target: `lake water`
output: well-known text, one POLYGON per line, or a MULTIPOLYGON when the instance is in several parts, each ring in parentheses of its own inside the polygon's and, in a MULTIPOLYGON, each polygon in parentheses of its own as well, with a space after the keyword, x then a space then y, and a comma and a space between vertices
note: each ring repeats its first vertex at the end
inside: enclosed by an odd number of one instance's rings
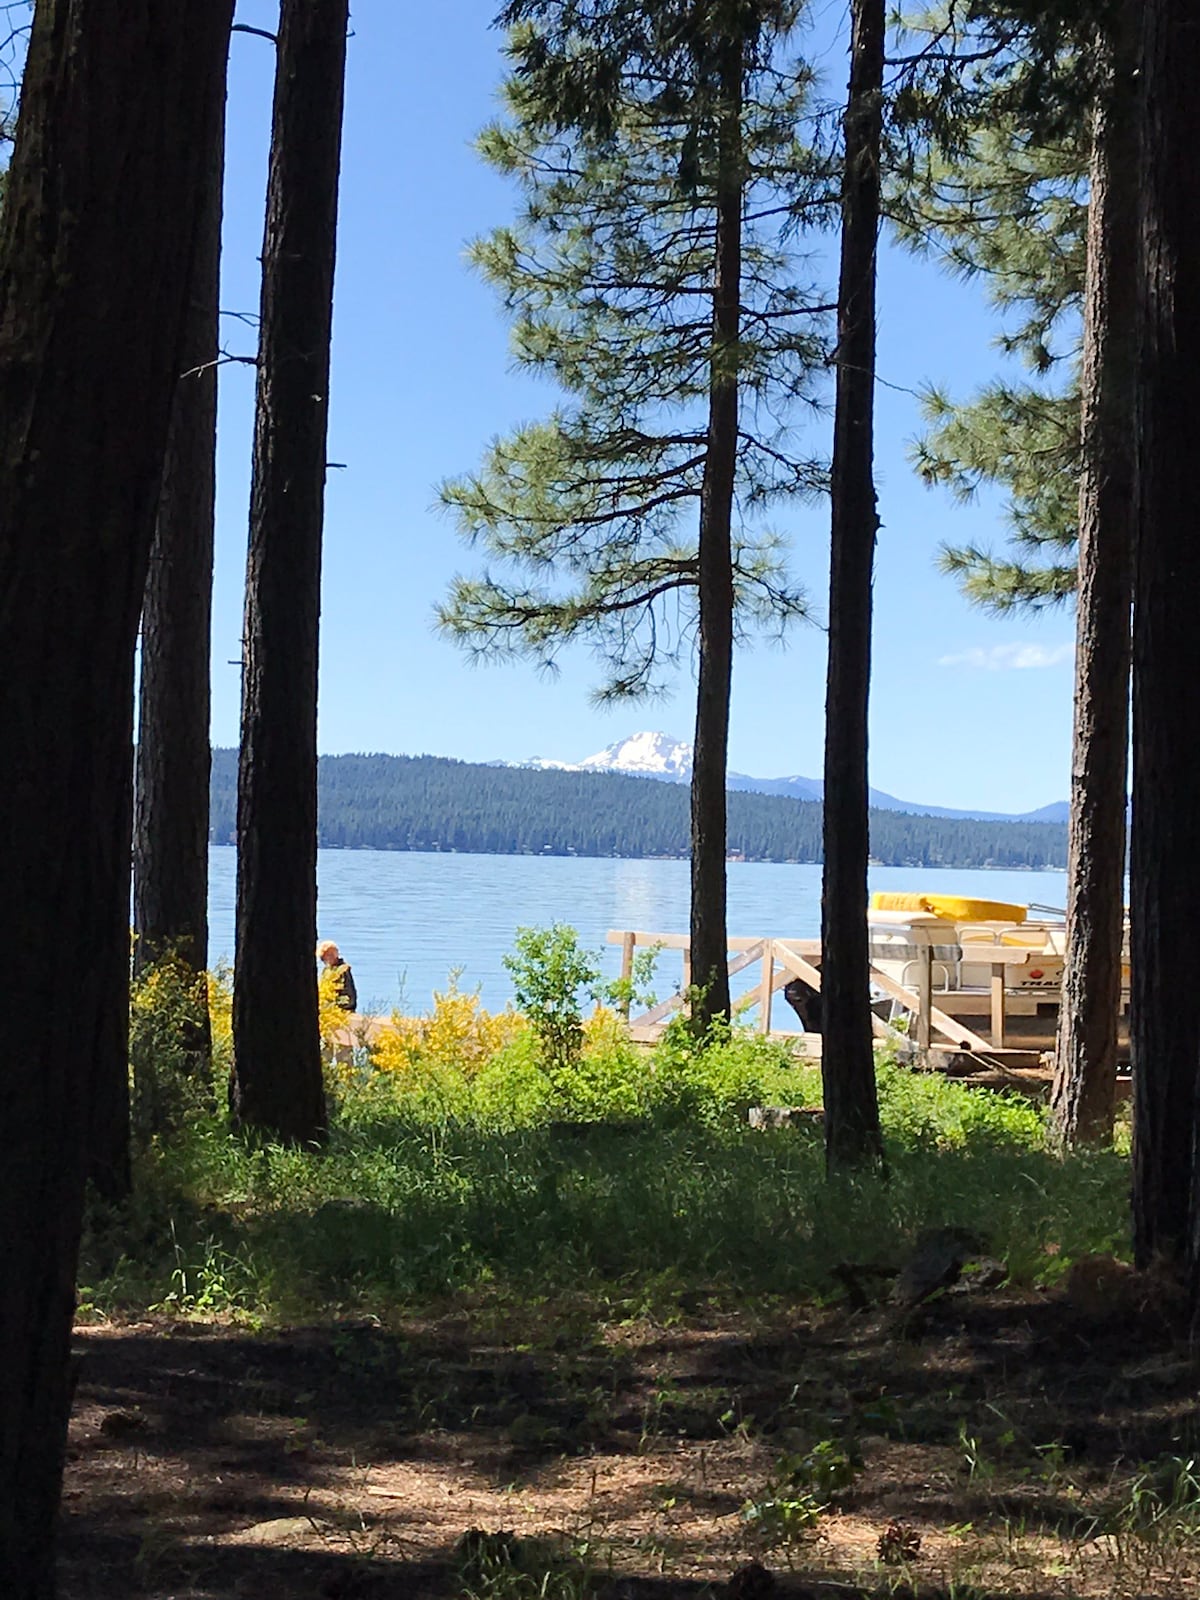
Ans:
MULTIPOLYGON (((386 1013, 399 1004, 409 1012, 425 1010, 454 969, 461 969, 460 987, 479 988, 485 1005, 499 1009, 511 996, 511 981, 502 963, 518 927, 565 922, 576 928, 585 947, 603 952, 606 973, 618 975, 620 948, 604 944, 610 928, 682 933, 688 926, 689 862, 682 861, 326 850, 318 853, 319 937, 335 939, 355 974, 361 1009, 386 1013)), ((819 936, 821 867, 807 864, 731 863, 728 869, 730 935, 808 938, 819 936)), ((1063 907, 1066 883, 1063 873, 873 868, 870 888, 936 892, 1063 907)), ((236 854, 231 846, 210 849, 210 964, 233 956, 236 854)), ((663 996, 679 984, 679 955, 663 953, 655 988, 663 996)), ((785 1026, 792 1013, 777 995, 775 1025, 785 1026)), ((746 987, 757 978, 752 969, 741 981, 746 987)))

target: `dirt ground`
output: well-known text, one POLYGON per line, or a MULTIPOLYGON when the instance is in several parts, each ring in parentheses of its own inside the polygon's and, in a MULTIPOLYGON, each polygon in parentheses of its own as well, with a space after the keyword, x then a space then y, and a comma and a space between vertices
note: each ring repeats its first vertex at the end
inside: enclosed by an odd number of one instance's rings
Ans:
POLYGON ((952 1292, 903 1317, 888 1306, 774 1309, 735 1316, 696 1306, 673 1325, 597 1320, 595 1308, 562 1306, 522 1314, 487 1303, 389 1327, 353 1321, 264 1332, 180 1320, 81 1327, 61 1540, 64 1600, 283 1600, 381 1600, 388 1596, 605 1597, 926 1594, 993 1600, 1001 1596, 1200 1596, 1200 1554, 1194 1542, 1118 1514, 1146 1503, 1147 1462, 1200 1458, 1197 1361, 1152 1311, 1074 1302, 1061 1292, 952 1292), (513 1540, 461 1543, 469 1530, 512 1533, 513 1540))

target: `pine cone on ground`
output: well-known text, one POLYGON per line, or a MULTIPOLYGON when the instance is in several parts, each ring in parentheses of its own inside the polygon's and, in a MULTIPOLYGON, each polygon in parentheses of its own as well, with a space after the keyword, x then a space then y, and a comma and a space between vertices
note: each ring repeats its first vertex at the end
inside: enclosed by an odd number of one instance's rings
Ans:
POLYGON ((916 1560, 921 1546, 921 1535, 908 1523, 898 1518, 889 1523, 880 1535, 877 1544, 878 1555, 883 1564, 898 1565, 916 1560))

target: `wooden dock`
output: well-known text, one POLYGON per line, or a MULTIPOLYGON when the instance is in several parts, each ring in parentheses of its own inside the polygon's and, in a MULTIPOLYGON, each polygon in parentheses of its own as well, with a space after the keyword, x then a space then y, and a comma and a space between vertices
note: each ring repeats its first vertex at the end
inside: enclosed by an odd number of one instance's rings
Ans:
MULTIPOLYGON (((998 947, 987 950, 992 982, 988 990, 961 995, 980 1015, 974 1028, 934 1003, 949 1000, 934 989, 934 951, 927 944, 919 961, 916 987, 907 987, 872 962, 868 971, 874 992, 890 1003, 886 1020, 875 1006, 871 1022, 876 1039, 913 1064, 965 1079, 1040 1091, 1049 1083, 1050 1064, 1043 1046, 1018 1046, 1010 1040, 1010 1010, 1024 1009, 1029 1000, 1009 993, 1006 978, 1008 966, 1028 962, 1028 951, 998 947)), ((781 1039, 798 1037, 790 1033, 771 1033, 771 998, 794 977, 820 992, 821 945, 818 939, 732 937, 728 939, 728 970, 731 978, 757 965, 759 981, 734 1003, 734 1014, 743 1017, 756 1011, 758 1032, 781 1039)), ((638 949, 680 953, 682 968, 680 986, 668 998, 627 1019, 631 1039, 650 1044, 659 1038, 672 1017, 686 1010, 691 978, 689 935, 632 930, 612 930, 606 939, 622 949, 621 976, 631 979, 638 949)), ((820 1034, 800 1034, 812 1056, 820 1056, 820 1034)))

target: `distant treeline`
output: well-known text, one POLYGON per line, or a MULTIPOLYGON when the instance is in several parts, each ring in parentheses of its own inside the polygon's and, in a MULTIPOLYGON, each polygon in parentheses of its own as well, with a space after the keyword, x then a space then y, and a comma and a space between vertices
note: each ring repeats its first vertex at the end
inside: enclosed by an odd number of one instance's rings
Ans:
MULTIPOLYGON (((688 852, 688 791, 685 785, 627 776, 476 765, 430 756, 344 755, 321 757, 318 774, 319 842, 324 847, 475 853, 684 858, 688 852)), ((872 810, 871 853, 883 865, 1036 869, 1066 865, 1066 828, 1061 824, 987 822, 872 810)), ((821 859, 821 804, 747 792, 729 793, 729 850, 750 860, 815 862, 821 859)), ((218 749, 213 752, 211 839, 217 843, 232 843, 236 827, 236 752, 218 749)))

